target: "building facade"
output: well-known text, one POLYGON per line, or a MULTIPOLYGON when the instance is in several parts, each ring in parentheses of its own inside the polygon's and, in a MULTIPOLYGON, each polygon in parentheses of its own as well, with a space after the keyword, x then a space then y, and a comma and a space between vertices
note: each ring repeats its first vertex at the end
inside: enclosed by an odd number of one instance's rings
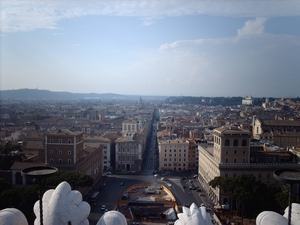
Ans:
POLYGON ((176 171, 187 170, 189 165, 189 154, 188 156, 189 148, 189 142, 183 139, 177 139, 173 140, 158 140, 159 160, 159 169, 162 170, 171 170, 176 171))
POLYGON ((142 137, 138 132, 138 122, 135 120, 127 120, 122 122, 122 137, 115 140, 115 164, 116 170, 136 171, 140 171, 143 158, 144 149, 144 145, 142 137))
POLYGON ((287 157, 281 154, 283 153, 256 151, 252 153, 250 144, 251 134, 248 130, 244 130, 237 127, 230 126, 217 128, 213 131, 214 137, 213 147, 198 145, 199 159, 199 165, 198 176, 199 180, 212 200, 217 205, 227 204, 229 200, 229 193, 225 193, 218 188, 212 188, 207 184, 217 176, 226 177, 235 177, 244 174, 251 174, 256 177, 256 179, 266 183, 278 183, 278 181, 274 179, 273 174, 274 169, 289 168, 295 169, 300 168, 298 163, 296 161, 276 160, 277 161, 268 160, 268 158, 273 157, 274 159, 274 154, 278 157, 287 157), (266 160, 261 160, 263 157, 266 160), (254 159, 261 159, 258 161, 254 159))

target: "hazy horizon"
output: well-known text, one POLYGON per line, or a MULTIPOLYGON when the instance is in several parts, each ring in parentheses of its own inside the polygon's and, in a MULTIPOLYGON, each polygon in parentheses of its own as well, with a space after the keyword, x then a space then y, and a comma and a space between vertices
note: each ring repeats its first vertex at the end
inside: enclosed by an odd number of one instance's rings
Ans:
POLYGON ((298 85, 300 81, 300 1, 222 1, 144 0, 60 1, 32 1, 1 1, 0 6, 1 21, 0 26, 0 73, 0 90, 33 89, 79 93, 112 93, 128 95, 177 96, 199 96, 216 97, 220 96, 287 97, 299 97, 298 85))

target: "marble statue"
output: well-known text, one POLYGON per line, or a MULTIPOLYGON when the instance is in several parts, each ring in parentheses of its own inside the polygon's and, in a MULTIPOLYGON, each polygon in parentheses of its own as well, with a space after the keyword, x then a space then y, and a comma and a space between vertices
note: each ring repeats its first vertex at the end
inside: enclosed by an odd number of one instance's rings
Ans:
POLYGON ((190 208, 183 206, 182 211, 184 212, 177 214, 178 218, 175 222, 175 225, 212 225, 212 220, 210 214, 206 212, 206 208, 205 206, 201 206, 199 209, 195 203, 192 203, 190 207, 190 208))
MULTIPOLYGON (((288 224, 288 216, 289 208, 288 206, 285 210, 285 211, 284 215, 271 211, 264 211, 259 214, 256 219, 256 225, 281 225, 288 224)), ((291 225, 300 225, 300 204, 296 203, 292 203, 291 220, 291 225)))
MULTIPOLYGON (((91 209, 89 204, 82 200, 82 196, 80 192, 71 189, 70 185, 66 182, 62 182, 54 189, 49 190, 45 192, 42 199, 43 207, 43 225, 88 225, 89 223, 88 219, 87 219, 91 209)), ((178 214, 178 218, 175 222, 175 225, 212 225, 212 220, 210 214, 206 212, 206 208, 204 206, 198 207, 193 203, 189 208, 183 207, 183 212, 178 214)), ((0 225, 28 225, 28 221, 22 212, 14 208, 8 208, 0 211, 0 225)), ((288 206, 283 215, 270 211, 265 211, 259 214, 256 219, 256 225, 286 225, 288 222, 288 206)), ((109 211, 104 213, 97 223, 97 225, 127 225, 127 221, 124 215, 117 211, 109 211)), ((291 225, 300 225, 300 204, 292 203, 291 221, 291 225)), ((34 225, 40 225, 40 217, 39 201, 37 201, 34 206, 34 212, 36 216, 34 223, 34 225)))
MULTIPOLYGON (((42 199, 43 207, 43 220, 45 225, 49 224, 60 224, 85 225, 90 224, 87 218, 90 212, 90 205, 86 202, 82 200, 82 196, 80 192, 76 190, 71 190, 71 186, 66 182, 64 181, 57 186, 56 189, 51 189, 45 192, 42 199)), ((34 206, 34 212, 37 218, 35 220, 34 225, 40 225, 40 212, 39 201, 37 201, 34 206)))
POLYGON ((25 216, 20 210, 13 208, 7 208, 0 211, 0 225, 28 225, 28 222, 25 216))

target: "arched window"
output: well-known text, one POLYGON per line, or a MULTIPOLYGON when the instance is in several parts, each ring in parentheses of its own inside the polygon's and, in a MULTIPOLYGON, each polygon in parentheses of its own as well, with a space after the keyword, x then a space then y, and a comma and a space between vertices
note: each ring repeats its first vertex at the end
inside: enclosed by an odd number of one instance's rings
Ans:
POLYGON ((247 146, 247 141, 248 140, 244 139, 242 141, 242 146, 247 146))
POLYGON ((238 146, 238 140, 236 139, 234 139, 233 145, 236 146, 238 146))
POLYGON ((231 140, 227 139, 225 141, 225 146, 230 146, 230 141, 231 140))

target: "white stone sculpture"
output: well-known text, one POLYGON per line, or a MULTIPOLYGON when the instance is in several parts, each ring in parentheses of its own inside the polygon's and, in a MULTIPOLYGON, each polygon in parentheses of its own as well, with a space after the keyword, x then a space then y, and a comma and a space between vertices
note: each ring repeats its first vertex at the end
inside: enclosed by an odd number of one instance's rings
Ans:
POLYGON ((191 208, 188 208, 184 206, 183 207, 182 209, 183 213, 180 213, 177 215, 179 219, 178 218, 175 222, 175 225, 212 225, 212 220, 210 214, 206 212, 206 207, 202 206, 199 209, 195 203, 192 203, 190 207, 191 208))
POLYGON ((117 211, 108 211, 100 218, 96 225, 127 225, 127 221, 124 215, 121 213, 117 211))
MULTIPOLYGON (((271 211, 264 211, 259 214, 256 219, 256 225, 283 225, 288 224, 288 217, 289 207, 287 207, 285 211, 284 215, 271 211)), ((292 203, 291 220, 291 225, 300 225, 300 204, 296 203, 292 203)))
POLYGON ((26 218, 23 213, 19 210, 14 208, 7 208, 0 211, 0 225, 28 225, 28 222, 26 218))
MULTIPOLYGON (((88 225, 89 223, 87 218, 90 212, 90 205, 86 202, 82 200, 82 196, 80 192, 75 190, 71 190, 70 185, 66 182, 62 182, 54 189, 49 190, 45 192, 42 199, 43 209, 43 221, 44 225, 66 225, 70 224, 75 225, 88 225)), ((34 206, 34 212, 37 217, 34 222, 34 225, 40 225, 40 212, 39 201, 37 201, 34 206)))
MULTIPOLYGON (((70 224, 75 225, 88 225, 89 223, 87 218, 90 212, 90 205, 86 202, 82 200, 82 196, 80 192, 72 190, 70 186, 67 182, 62 182, 54 189, 49 190, 44 193, 42 201, 43 201, 43 225, 66 225, 70 224)), ((175 222, 175 225, 212 225, 212 222, 210 214, 206 212, 206 208, 203 206, 199 208, 194 203, 188 208, 183 206, 183 212, 178 214, 178 218, 175 222)), ((283 215, 270 211, 265 211, 259 214, 256 219, 256 225, 286 225, 288 222, 288 214, 289 208, 287 207, 283 215)), ((22 212, 14 208, 8 208, 0 211, 0 225, 28 225, 28 221, 22 212)), ((124 215, 117 211, 109 211, 102 216, 97 223, 97 225, 127 225, 127 221, 124 215)), ((300 225, 300 204, 294 203, 292 204, 291 219, 291 225, 300 225)), ((37 201, 34 206, 34 212, 37 218, 34 223, 36 225, 40 225, 40 217, 39 201, 37 201)))

